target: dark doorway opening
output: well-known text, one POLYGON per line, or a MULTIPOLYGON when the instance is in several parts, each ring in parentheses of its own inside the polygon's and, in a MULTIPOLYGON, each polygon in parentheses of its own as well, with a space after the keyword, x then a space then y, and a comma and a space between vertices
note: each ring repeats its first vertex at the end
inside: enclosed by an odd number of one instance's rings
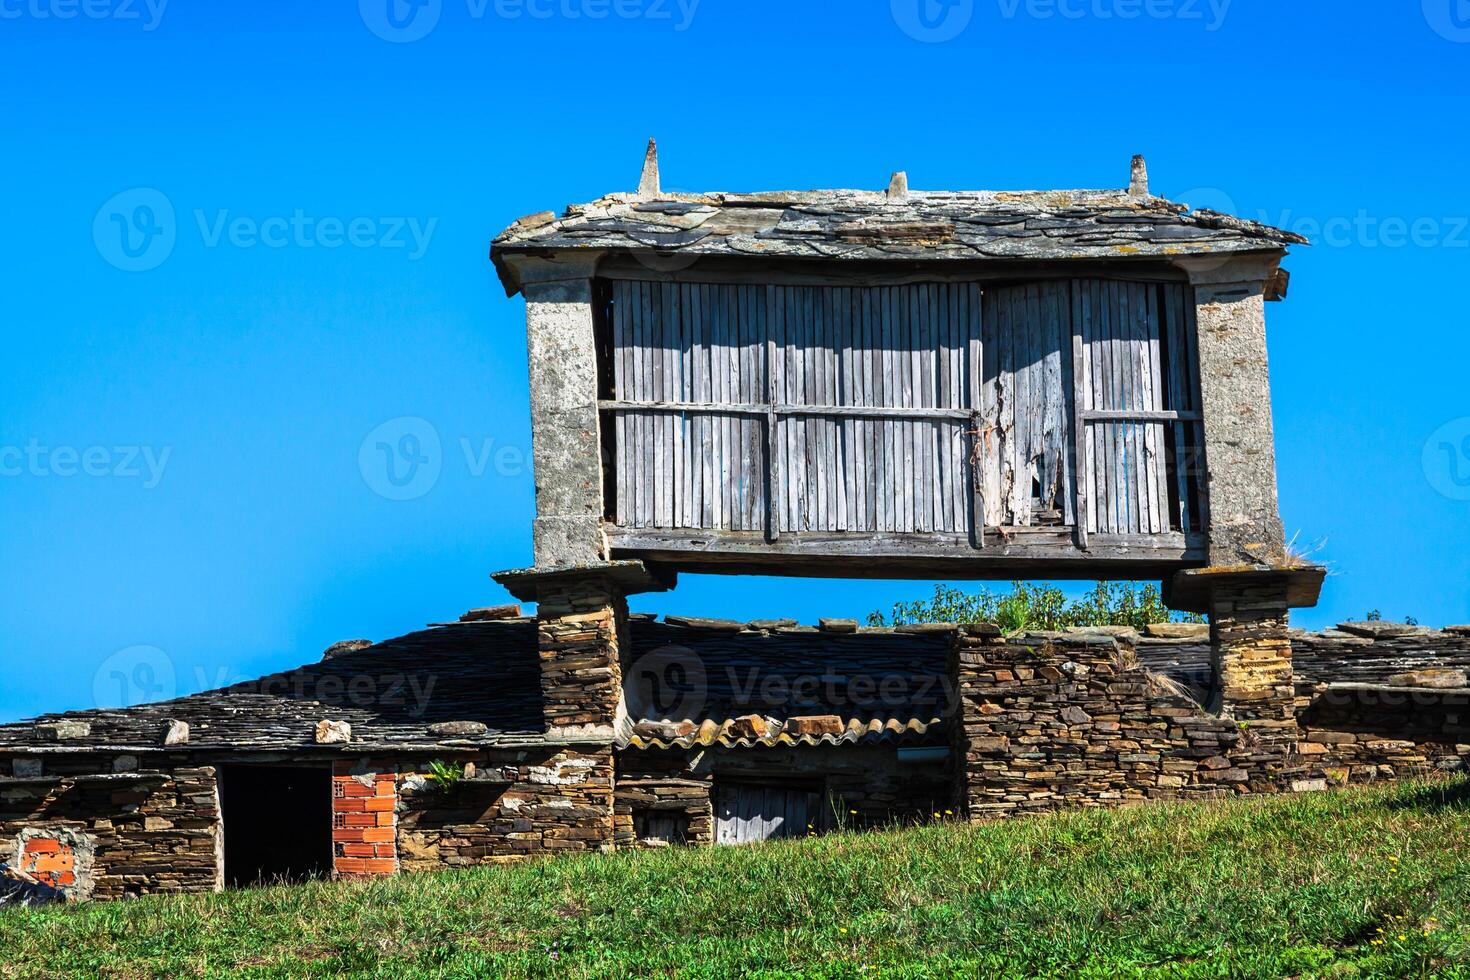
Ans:
POLYGON ((223 826, 226 887, 245 887, 331 876, 332 864, 332 784, 330 768, 229 765, 220 768, 220 786, 223 826))

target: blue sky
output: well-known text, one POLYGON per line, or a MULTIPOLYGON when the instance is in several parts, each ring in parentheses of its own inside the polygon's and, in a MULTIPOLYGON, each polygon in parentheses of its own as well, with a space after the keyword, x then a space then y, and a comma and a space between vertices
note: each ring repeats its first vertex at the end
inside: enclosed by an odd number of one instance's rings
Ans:
MULTIPOLYGON (((1465 102, 1470 81, 1470 4, 1456 0, 1364 5, 1248 0, 877 0, 847 4, 716 0, 392 0, 300 4, 138 0, 0 0, 6 202, 0 306, 0 719, 191 690, 311 660, 339 638, 385 638, 505 597, 487 574, 529 563, 532 507, 522 300, 506 300, 485 257, 490 237, 518 216, 634 187, 646 138, 659 137, 666 189, 881 188, 902 167, 916 189, 1124 186, 1131 153, 1147 153, 1155 191, 1304 231, 1320 243, 1291 255, 1291 299, 1269 309, 1282 512, 1290 533, 1333 568, 1320 606, 1295 618, 1312 627, 1378 610, 1435 624, 1470 621, 1470 356, 1463 283, 1470 261, 1465 102), (414 500, 392 500, 365 481, 358 452, 377 426, 401 417, 423 418, 439 441, 437 482, 414 500), (111 214, 132 215, 136 256, 123 252, 111 214)), ((674 594, 638 598, 640 609, 733 616, 853 616, 928 592, 933 584, 686 578, 674 594)))

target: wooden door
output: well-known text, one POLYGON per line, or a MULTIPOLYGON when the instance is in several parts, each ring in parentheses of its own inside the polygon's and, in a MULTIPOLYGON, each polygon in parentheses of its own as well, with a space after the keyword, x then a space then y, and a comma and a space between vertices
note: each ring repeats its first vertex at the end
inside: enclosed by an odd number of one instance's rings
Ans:
POLYGON ((734 845, 766 840, 805 836, 820 814, 820 794, 805 788, 777 787, 738 783, 717 785, 715 793, 716 843, 722 845, 734 845))

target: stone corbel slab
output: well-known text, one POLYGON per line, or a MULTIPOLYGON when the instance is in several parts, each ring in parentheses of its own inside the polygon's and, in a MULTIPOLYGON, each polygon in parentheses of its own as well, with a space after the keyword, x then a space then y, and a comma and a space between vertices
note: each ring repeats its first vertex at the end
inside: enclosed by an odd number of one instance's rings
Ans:
POLYGON ((667 591, 673 588, 677 578, 676 573, 650 569, 643 562, 635 560, 623 560, 583 565, 548 568, 529 568, 503 571, 492 574, 492 579, 505 588, 517 599, 526 602, 538 602, 541 590, 545 587, 596 578, 606 582, 624 596, 642 593, 667 591))
POLYGON ((1209 614, 1211 596, 1218 588, 1233 587, 1284 586, 1288 608, 1309 608, 1318 604, 1326 569, 1318 565, 1304 564, 1299 566, 1272 568, 1256 566, 1219 566, 1185 570, 1175 574, 1172 579, 1164 583, 1165 601, 1170 608, 1202 614, 1209 614))

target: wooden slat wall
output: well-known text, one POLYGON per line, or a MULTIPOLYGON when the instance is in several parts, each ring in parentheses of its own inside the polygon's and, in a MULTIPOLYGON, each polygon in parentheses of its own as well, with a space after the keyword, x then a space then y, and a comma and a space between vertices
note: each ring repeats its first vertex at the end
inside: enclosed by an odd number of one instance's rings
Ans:
MULTIPOLYGON (((767 304, 765 287, 618 281, 613 284, 614 382, 616 399, 628 401, 746 404, 767 401, 765 340, 767 304)), ((732 413, 647 411, 617 413, 616 518, 619 526, 759 530, 766 528, 764 422, 757 417, 732 413)))
POLYGON ((1196 459, 1198 422, 1092 421, 1076 436, 1078 414, 1096 410, 1127 412, 1196 411, 1198 383, 1192 359, 1191 304, 1185 286, 1085 280, 986 288, 966 283, 865 287, 662 283, 620 280, 613 282, 614 398, 621 403, 681 403, 730 409, 646 410, 625 405, 615 411, 616 522, 622 527, 811 533, 937 533, 978 538, 972 525, 981 506, 986 528, 1077 522, 1077 473, 1087 502, 1083 522, 1087 533, 1141 535, 1202 528, 1196 459))
MULTIPOLYGON (((770 287, 771 323, 776 354, 776 398, 782 405, 875 408, 952 409, 958 414, 974 405, 971 348, 979 344, 980 290, 972 285, 926 284, 900 287, 770 287)), ((777 442, 787 480, 784 500, 777 502, 781 532, 938 532, 965 534, 968 530, 971 487, 965 418, 889 419, 831 413, 790 414, 780 421, 777 442)))
POLYGON ((1061 510, 1063 524, 1075 521, 1073 482, 1073 421, 1075 412, 1071 357, 1071 292, 1068 283, 1046 283, 987 290, 985 298, 984 349, 994 355, 986 357, 986 388, 993 388, 995 407, 987 411, 986 419, 996 430, 983 464, 990 481, 986 498, 986 526, 1030 526, 1040 510, 1061 510))
MULTIPOLYGON (((1184 286, 1096 280, 1073 281, 1073 314, 1082 343, 1084 376, 1078 381, 1084 409, 1127 413, 1196 412, 1197 382, 1191 380, 1189 329, 1184 313, 1189 306, 1184 286)), ((1163 421, 1096 421, 1085 427, 1081 467, 1089 506, 1086 521, 1088 533, 1148 534, 1200 529, 1196 503, 1197 489, 1188 480, 1184 434, 1198 428, 1196 422, 1180 422, 1173 434, 1163 421)))

